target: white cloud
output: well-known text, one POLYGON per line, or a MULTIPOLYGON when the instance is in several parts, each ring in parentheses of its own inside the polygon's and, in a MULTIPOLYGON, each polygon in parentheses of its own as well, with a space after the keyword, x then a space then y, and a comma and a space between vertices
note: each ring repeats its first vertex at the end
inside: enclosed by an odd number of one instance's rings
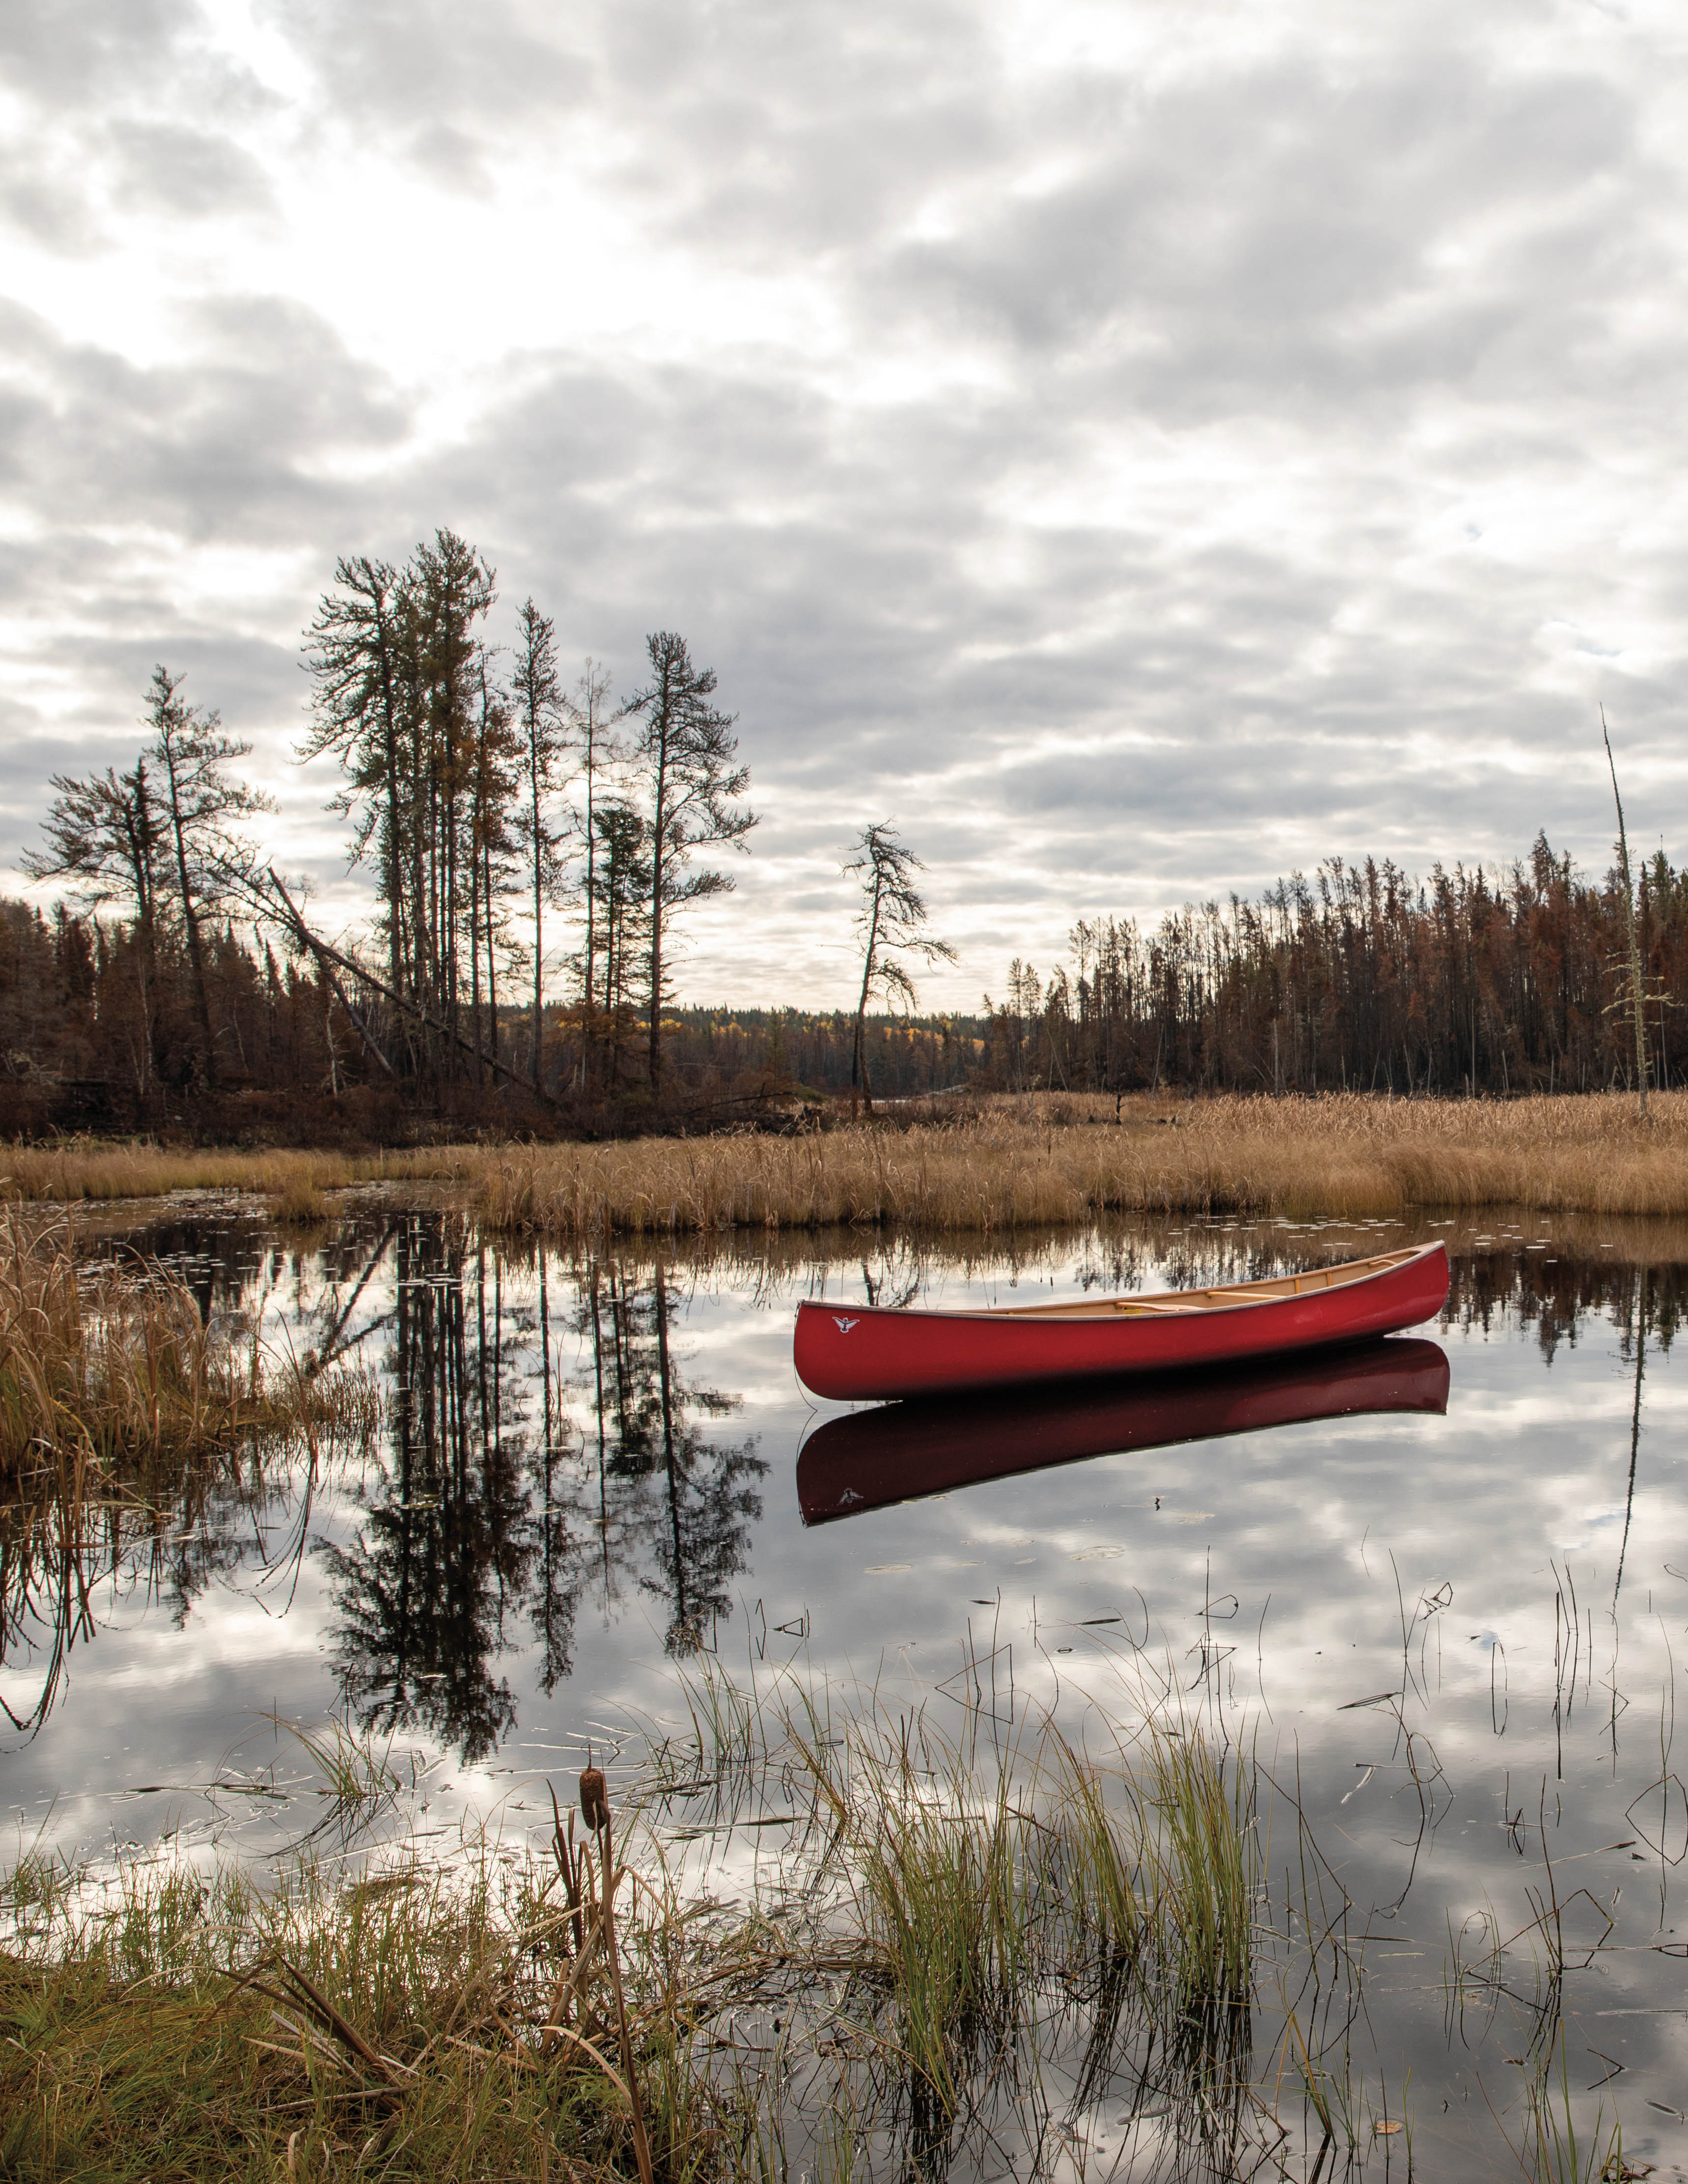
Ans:
POLYGON ((937 918, 964 960, 931 994, 968 1002, 1015 951, 1048 963, 1075 915, 1247 889, 1328 852, 1386 851, 1409 866, 1521 851, 1539 825, 1592 861, 1606 853, 1593 705, 1607 699, 1643 827, 1688 855, 1688 767, 1679 753, 1685 497, 1674 440, 1685 343, 1682 31, 1657 8, 1361 13, 1312 0, 1276 6, 867 4, 844 16, 759 4, 446 8, 104 5, 14 9, 0 35, 11 150, 0 176, 7 315, 0 332, 0 483, 11 856, 28 837, 51 769, 90 762, 127 729, 154 659, 187 667, 289 800, 288 849, 321 855, 313 785, 287 768, 303 698, 297 636, 339 552, 400 552, 439 522, 465 529, 500 566, 507 604, 530 592, 630 688, 646 629, 679 627, 720 675, 765 816, 736 897, 698 917, 688 981, 710 995, 829 1000, 840 992, 839 854, 860 822, 892 816, 927 856, 937 918))

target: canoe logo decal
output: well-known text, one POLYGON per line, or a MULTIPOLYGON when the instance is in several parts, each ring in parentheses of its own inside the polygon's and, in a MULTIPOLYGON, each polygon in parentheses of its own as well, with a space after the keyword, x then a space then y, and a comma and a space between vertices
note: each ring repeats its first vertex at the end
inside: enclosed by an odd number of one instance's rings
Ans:
POLYGON ((858 1322, 856 1318, 835 1315, 835 1323, 841 1333, 848 1333, 858 1322))

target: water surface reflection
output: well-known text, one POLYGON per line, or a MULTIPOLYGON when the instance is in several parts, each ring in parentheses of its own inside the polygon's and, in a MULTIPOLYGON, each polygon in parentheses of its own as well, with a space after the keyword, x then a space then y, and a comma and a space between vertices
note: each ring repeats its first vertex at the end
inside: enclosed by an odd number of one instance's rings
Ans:
POLYGON ((1116 1452, 1132 1452, 1335 1418, 1397 1413, 1443 1414, 1450 1380, 1448 1355, 1434 1341, 1392 1339, 1259 1364, 1059 1387, 999 1390, 976 1397, 881 1405, 828 1419, 807 1437, 796 1467, 799 1504, 805 1524, 821 1523, 910 1500, 1116 1452))
POLYGON ((1213 1736, 1248 1743, 1297 1791, 1368 1942, 1377 2065, 1420 2089, 1422 2149, 1474 2104, 1506 2103, 1512 2003, 1448 1963, 1524 1930, 1544 1860, 1615 1923, 1563 1986, 1581 2086, 1613 2072, 1638 2150, 1675 2159, 1668 2106, 1688 2058, 1674 1888, 1688 1842, 1670 1740, 1688 1607, 1687 1386, 1678 1367, 1688 1234, 1650 1223, 1139 1224, 942 1254, 907 1245, 576 1254, 499 1246, 450 1212, 376 1206, 309 1244, 287 1243, 230 1209, 153 1232, 189 1267, 207 1311, 238 1301, 302 1359, 367 1362, 392 1398, 378 1444, 281 1468, 228 1468, 165 1507, 139 1498, 85 1510, 58 1529, 0 1518, 7 1802, 24 1831, 81 1849, 158 1837, 265 1848, 298 1828, 254 1782, 285 1751, 274 1717, 317 1724, 337 1713, 419 1753, 425 1827, 550 1825, 542 1780, 626 1737, 629 1714, 673 1723, 679 1668, 702 1652, 746 1674, 787 1662, 948 1707, 964 1662, 989 1658, 1016 1733, 1053 1716, 1078 1736, 1100 1734, 1148 1663, 1213 1736), (1438 1233, 1449 1239, 1454 1284, 1441 1326, 1371 1351, 1205 1382, 900 1411, 815 1412, 792 1379, 789 1329, 796 1297, 992 1302, 1256 1278, 1438 1233))

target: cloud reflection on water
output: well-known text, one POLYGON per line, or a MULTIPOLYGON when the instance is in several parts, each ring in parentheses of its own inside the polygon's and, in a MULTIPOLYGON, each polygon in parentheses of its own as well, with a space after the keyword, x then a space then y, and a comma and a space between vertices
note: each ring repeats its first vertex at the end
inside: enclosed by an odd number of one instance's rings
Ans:
MULTIPOLYGON (((497 1245, 452 1214, 405 1212, 350 1221, 322 1249, 287 1248, 234 1218, 155 1239, 193 1254, 204 1296, 262 1296, 297 1348, 367 1357, 394 1384, 392 1418, 378 1451, 316 1477, 229 1482, 194 1508, 105 1521, 85 1624, 65 1643, 47 1592, 8 1630, 3 1691, 24 1720, 52 1674, 51 1706, 7 1757, 8 1800, 25 1829, 86 1847, 165 1832, 261 1849, 289 1825, 260 1798, 190 1793, 268 1752, 265 1713, 318 1723, 338 1710, 433 1761, 423 1820, 436 1828, 485 1812, 517 1832, 550 1816, 542 1784, 637 1710, 674 1722, 677 1668, 698 1645, 746 1673, 789 1659, 944 1703, 963 1645, 997 1663, 1019 1725, 1049 1708, 1082 1734, 1116 1719, 1132 1664, 1164 1662, 1186 1705, 1300 1783, 1316 1836, 1388 1947, 1431 1983, 1447 1938, 1485 1905, 1521 1926, 1546 1814, 1553 1856, 1619 1923, 1570 1999, 1587 2044, 1641 2074, 1673 2053, 1674 2020, 1601 2014, 1672 2007, 1650 1947, 1674 1946, 1674 1868, 1625 1814, 1662 1778, 1688 1593, 1676 1338, 1688 1282, 1688 1240, 1660 1228, 1605 1253, 1566 1232, 1550 1256, 1501 1223, 1450 1239, 1455 1282, 1439 1337, 1451 1369, 1445 1415, 1344 1411, 1179 1446, 1121 1446, 1048 1469, 964 1485, 959 1460, 930 1495, 806 1531, 797 1499, 810 1451, 879 1431, 873 1412, 816 1426, 790 1372, 791 1307, 801 1293, 1014 1296, 1250 1276, 1377 1247, 1376 1228, 1126 1227, 940 1258, 906 1245, 574 1256, 497 1245)), ((1445 2045, 1439 1997, 1401 1987, 1415 2082, 1471 2088, 1467 2063, 1445 2045)), ((949 1414, 950 1455, 1014 1425, 1007 1401, 981 1420, 949 1414)), ((1431 1345, 1397 1342, 1395 1357, 1428 1371, 1431 1345)), ((8 1618, 20 1547, 3 1543, 8 1618)))

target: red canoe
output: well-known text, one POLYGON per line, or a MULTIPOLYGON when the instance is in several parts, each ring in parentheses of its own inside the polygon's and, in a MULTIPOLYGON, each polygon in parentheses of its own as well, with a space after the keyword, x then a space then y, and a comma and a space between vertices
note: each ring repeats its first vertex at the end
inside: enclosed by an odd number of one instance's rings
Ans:
POLYGON ((1352 1416, 1381 1413, 1442 1414, 1446 1409, 1450 1371, 1446 1353, 1434 1341, 1409 1339, 1372 1343, 1324 1357, 1289 1358, 1225 1370, 1147 1378, 1125 1387, 1092 1385, 1072 1392, 1040 1389, 876 1407, 829 1418, 810 1433, 796 1461, 796 1485, 803 1523, 819 1524, 914 1498, 1092 1457, 1352 1416))
POLYGON ((798 1377, 817 1396, 844 1401, 892 1400, 957 1390, 1216 1364, 1356 1340, 1411 1327, 1434 1318, 1446 1300, 1450 1279, 1445 1248, 1440 1241, 1355 1262, 1261 1281, 1191 1291, 994 1309, 940 1312, 805 1302, 798 1307, 793 1351, 798 1377))

